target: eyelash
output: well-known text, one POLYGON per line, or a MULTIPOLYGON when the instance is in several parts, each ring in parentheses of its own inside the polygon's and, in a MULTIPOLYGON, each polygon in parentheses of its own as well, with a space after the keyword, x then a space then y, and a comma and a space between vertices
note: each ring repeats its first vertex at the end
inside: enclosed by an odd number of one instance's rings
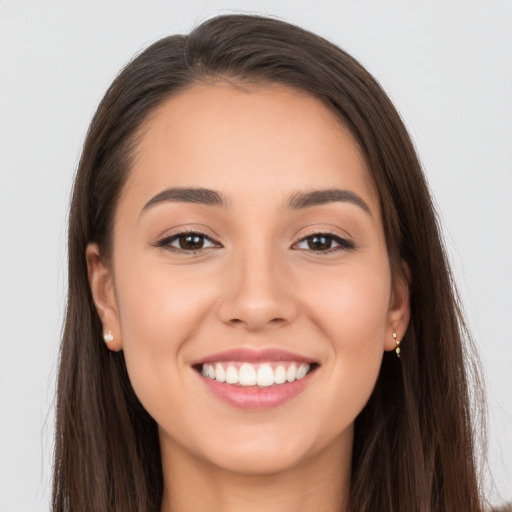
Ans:
POLYGON ((191 255, 196 254, 201 251, 216 247, 222 247, 219 243, 213 240, 205 234, 194 230, 188 231, 182 231, 173 235, 165 237, 157 242, 155 245, 157 247, 166 249, 174 252, 181 253, 185 253, 191 255), (206 240, 212 243, 211 247, 201 247, 197 249, 185 249, 181 247, 175 247, 171 245, 174 241, 179 241, 180 238, 190 237, 193 236, 200 237, 204 241, 206 240))
POLYGON ((332 248, 328 248, 327 250, 301 249, 297 249, 309 252, 310 251, 319 254, 323 255, 332 253, 340 251, 347 251, 355 249, 355 245, 352 241, 342 237, 335 233, 327 231, 328 232, 318 231, 310 233, 303 237, 297 242, 293 245, 295 246, 301 243, 305 242, 307 243, 308 239, 317 238, 321 238, 330 240, 338 244, 338 247, 332 248))
MULTIPOLYGON (((179 253, 194 255, 202 251, 218 247, 222 247, 222 245, 203 233, 198 231, 191 230, 189 231, 184 231, 165 237, 154 244, 156 247, 163 248, 167 250, 179 253), (201 247, 197 249, 186 249, 182 247, 176 247, 171 244, 185 237, 190 237, 192 236, 199 237, 203 242, 206 241, 212 244, 208 247, 201 247)), ((297 242, 292 245, 292 248, 301 243, 307 243, 309 239, 315 238, 322 238, 338 244, 338 247, 332 248, 330 247, 325 250, 305 249, 307 248, 295 249, 324 255, 335 252, 353 250, 356 245, 351 241, 331 232, 313 232, 303 237, 297 242)))

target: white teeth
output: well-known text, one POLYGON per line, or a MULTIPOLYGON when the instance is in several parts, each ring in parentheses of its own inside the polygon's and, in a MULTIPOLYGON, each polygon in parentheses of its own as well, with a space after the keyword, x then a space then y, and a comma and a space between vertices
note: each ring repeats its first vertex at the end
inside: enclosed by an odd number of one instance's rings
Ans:
POLYGON ((227 367, 226 374, 226 378, 225 382, 229 384, 237 384, 239 380, 238 370, 233 366, 231 365, 227 367))
POLYGON ((207 363, 203 364, 201 371, 202 375, 222 383, 235 384, 246 387, 254 386, 265 387, 282 384, 302 379, 307 375, 310 370, 310 364, 301 364, 291 363, 287 369, 285 364, 280 364, 274 369, 272 363, 262 363, 255 365, 248 363, 243 363, 238 367, 239 363, 215 363, 211 364, 207 363))
POLYGON ((226 380, 226 375, 224 369, 221 364, 217 363, 215 366, 215 379, 219 382, 225 382, 226 380))
POLYGON ((288 369, 286 374, 287 376, 287 381, 289 382, 293 382, 295 379, 296 381, 296 376, 297 372, 296 365, 292 363, 288 369))
POLYGON ((297 372, 296 379, 301 379, 305 377, 309 369, 309 365, 304 365, 304 364, 300 366, 297 372))
POLYGON ((251 364, 247 363, 243 363, 239 370, 239 384, 243 386, 254 386, 256 383, 256 373, 255 369, 251 364))
POLYGON ((275 369, 274 374, 274 378, 275 384, 282 384, 287 381, 287 376, 285 368, 281 365, 275 369))
POLYGON ((270 365, 266 364, 262 364, 259 368, 257 372, 256 379, 257 385, 265 387, 270 386, 274 384, 274 373, 270 365))

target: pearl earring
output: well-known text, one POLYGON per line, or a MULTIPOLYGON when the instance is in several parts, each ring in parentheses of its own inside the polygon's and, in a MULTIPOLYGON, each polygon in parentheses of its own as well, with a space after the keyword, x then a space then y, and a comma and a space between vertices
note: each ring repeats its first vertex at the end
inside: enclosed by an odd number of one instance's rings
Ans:
POLYGON ((400 346, 401 340, 397 338, 397 336, 396 332, 393 332, 392 335, 394 339, 396 344, 396 348, 395 351, 397 355, 398 358, 400 358, 400 346))
POLYGON ((114 335, 113 337, 112 331, 107 331, 109 332, 104 333, 103 337, 106 344, 111 343, 114 339, 114 335))

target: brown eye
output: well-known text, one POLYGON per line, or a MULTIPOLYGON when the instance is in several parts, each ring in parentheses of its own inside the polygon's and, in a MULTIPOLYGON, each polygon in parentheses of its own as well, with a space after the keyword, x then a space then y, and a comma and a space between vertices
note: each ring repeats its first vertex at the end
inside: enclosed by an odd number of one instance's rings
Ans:
POLYGON ((340 250, 347 250, 355 248, 353 242, 335 235, 327 233, 318 233, 306 237, 300 240, 293 248, 297 249, 316 252, 334 252, 340 250))
POLYGON ((188 234, 186 235, 182 235, 177 238, 179 245, 180 249, 187 250, 198 250, 203 248, 205 239, 203 235, 195 234, 188 234))
POLYGON ((159 241, 156 246, 175 251, 189 252, 200 251, 204 249, 220 247, 220 245, 202 233, 190 232, 186 232, 182 233, 178 233, 169 237, 167 237, 159 241))
POLYGON ((333 242, 332 237, 321 235, 315 235, 307 238, 307 244, 309 249, 317 251, 322 251, 327 250, 332 248, 333 242))

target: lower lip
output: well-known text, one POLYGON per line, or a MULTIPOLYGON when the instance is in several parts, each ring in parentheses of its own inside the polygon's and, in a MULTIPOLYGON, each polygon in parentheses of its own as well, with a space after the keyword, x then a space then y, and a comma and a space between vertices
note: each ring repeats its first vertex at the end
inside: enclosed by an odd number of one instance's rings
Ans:
POLYGON ((225 402, 233 406, 241 409, 256 410, 270 409, 281 405, 291 400, 303 391, 309 383, 311 376, 313 372, 309 372, 304 378, 294 381, 262 388, 237 386, 219 382, 213 379, 198 374, 201 379, 210 391, 216 396, 225 402))

